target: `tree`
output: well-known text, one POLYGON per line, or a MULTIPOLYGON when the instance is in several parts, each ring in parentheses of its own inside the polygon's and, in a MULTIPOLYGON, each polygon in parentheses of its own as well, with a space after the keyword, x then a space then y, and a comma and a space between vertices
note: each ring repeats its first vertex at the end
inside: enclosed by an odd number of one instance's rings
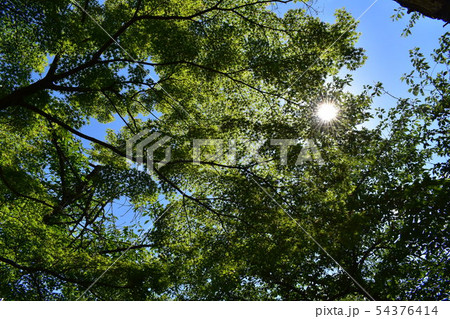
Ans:
POLYGON ((418 12, 422 14, 431 18, 438 19, 445 21, 450 24, 450 3, 445 0, 429 0, 425 1, 421 0, 422 1, 416 0, 394 0, 398 3, 403 7, 408 8, 408 13, 413 12, 418 12))
MULTIPOLYGON (((440 299, 448 297, 448 230, 448 162, 436 163, 431 169, 425 165, 436 155, 448 156, 448 125, 444 106, 448 101, 448 83, 444 73, 429 77, 418 52, 412 58, 424 81, 411 85, 413 92, 422 93, 421 84, 435 85, 437 91, 422 103, 400 99, 398 107, 387 114, 380 110, 381 124, 373 130, 357 127, 368 119, 372 97, 382 92, 381 85, 355 96, 344 91, 352 78, 336 76, 343 66, 352 71, 365 61, 363 50, 355 47, 357 37, 355 20, 345 11, 337 11, 335 24, 326 24, 310 14, 309 2, 279 18, 270 6, 290 1, 139 1, 10 1, 2 11, 0 114, 1 135, 0 184, 0 245, 1 298, 30 300, 87 298, 101 300, 232 299, 440 299), (129 162, 143 161, 136 151, 127 155, 127 141, 144 131, 170 136, 171 160, 163 166, 155 165, 151 174, 129 162), (203 147, 200 163, 193 163, 193 141, 197 139, 212 139, 235 143, 237 161, 213 158, 214 146, 203 147), (306 149, 301 142, 289 147, 285 164, 280 147, 269 144, 271 139, 311 140, 317 146, 321 159, 296 163, 298 155, 306 149), (110 130, 105 142, 82 133, 82 127, 93 119, 107 123, 116 118, 124 123, 120 132, 110 130), (339 120, 327 126, 314 116, 317 103, 329 99, 340 106, 339 120), (134 226, 122 228, 118 223, 117 200, 125 198, 136 218, 134 226), (257 156, 250 156, 256 142, 260 144, 257 156), (384 136, 386 126, 392 127, 389 137, 384 136), (91 141, 91 147, 84 147, 81 140, 91 141)), ((446 55, 449 35, 442 37, 442 47, 436 51, 437 62, 448 66, 446 55)), ((161 163, 165 153, 162 147, 155 152, 154 161, 161 163)))

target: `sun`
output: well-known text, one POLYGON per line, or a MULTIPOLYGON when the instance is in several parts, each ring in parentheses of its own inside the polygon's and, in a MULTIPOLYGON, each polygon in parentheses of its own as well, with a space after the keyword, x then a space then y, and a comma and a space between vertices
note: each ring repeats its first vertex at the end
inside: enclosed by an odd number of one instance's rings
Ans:
POLYGON ((334 120, 337 116, 339 112, 339 110, 334 103, 330 102, 326 102, 319 105, 317 111, 317 115, 320 119, 321 121, 326 122, 330 122, 334 120))

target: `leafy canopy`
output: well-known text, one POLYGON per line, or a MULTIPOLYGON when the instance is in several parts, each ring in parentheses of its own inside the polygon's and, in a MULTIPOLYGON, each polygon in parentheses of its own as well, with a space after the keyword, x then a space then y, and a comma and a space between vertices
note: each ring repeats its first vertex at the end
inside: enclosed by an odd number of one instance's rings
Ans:
MULTIPOLYGON (((274 8, 290 1, 209 0, 162 0, 50 1, 8 0, 0 12, 0 129, 0 297, 12 300, 71 300, 81 298, 103 300, 227 299, 270 300, 441 299, 449 297, 448 241, 449 173, 448 72, 434 72, 418 49, 410 53, 415 71, 404 78, 418 100, 400 99, 397 108, 377 111, 381 123, 371 130, 361 125, 373 116, 370 109, 373 96, 384 93, 382 86, 369 87, 358 96, 344 90, 353 80, 339 71, 356 69, 366 60, 362 49, 355 47, 357 36, 355 20, 344 10, 338 10, 333 25, 315 18, 309 2, 300 2, 281 17, 274 8), (148 174, 126 160, 126 141, 145 129, 171 137, 172 161, 148 174), (237 163, 203 158, 201 165, 192 164, 192 147, 194 139, 236 140, 237 163), (270 145, 269 139, 313 140, 322 159, 295 164, 303 144, 290 146, 286 165, 280 162, 281 149, 270 145), (123 121, 121 131, 109 130, 104 141, 82 133, 82 128, 94 120, 104 123, 123 121), (323 101, 334 101, 340 108, 337 120, 326 126, 315 117, 316 105, 323 101), (136 217, 130 227, 122 227, 120 219, 125 210, 136 217), (250 145, 242 140, 261 144, 258 158, 250 155, 250 145), (116 204, 124 200, 129 204, 126 209, 116 204)), ((447 32, 433 57, 435 63, 448 67, 449 36, 447 32)), ((154 154, 157 161, 163 159, 163 148, 154 154)))

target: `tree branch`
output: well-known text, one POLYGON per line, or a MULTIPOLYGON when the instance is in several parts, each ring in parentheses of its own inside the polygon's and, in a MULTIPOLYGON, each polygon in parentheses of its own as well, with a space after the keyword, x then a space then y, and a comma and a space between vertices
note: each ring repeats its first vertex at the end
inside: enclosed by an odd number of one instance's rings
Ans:
POLYGON ((0 179, 9 190, 16 195, 30 200, 36 202, 40 203, 44 205, 53 209, 56 207, 44 201, 27 195, 23 194, 18 191, 10 184, 9 183, 4 175, 4 173, 2 168, 0 165, 0 179))

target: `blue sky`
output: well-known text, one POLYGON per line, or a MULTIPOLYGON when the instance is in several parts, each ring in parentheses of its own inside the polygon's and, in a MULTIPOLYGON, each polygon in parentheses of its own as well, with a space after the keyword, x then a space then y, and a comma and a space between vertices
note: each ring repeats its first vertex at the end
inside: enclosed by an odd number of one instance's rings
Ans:
MULTIPOLYGON (((364 48, 368 57, 364 66, 353 73, 354 83, 349 90, 355 93, 360 93, 364 84, 373 84, 379 81, 383 83, 386 90, 394 96, 403 97, 409 97, 408 88, 400 79, 404 73, 409 73, 412 69, 409 56, 409 50, 415 47, 420 47, 426 56, 439 46, 438 37, 444 33, 444 22, 427 18, 420 19, 413 29, 412 35, 406 38, 401 36, 403 30, 409 21, 409 16, 405 17, 399 21, 392 21, 392 16, 399 5, 392 0, 378 0, 361 18, 357 29, 361 34, 358 46, 364 48)), ((344 8, 357 18, 373 4, 375 0, 318 0, 317 6, 322 12, 318 15, 324 20, 330 22, 334 21, 333 12, 339 8, 344 8)), ((392 98, 385 95, 375 100, 373 107, 390 108, 397 102, 392 98)))
MULTIPOLYGON (((368 58, 364 66, 357 70, 352 72, 354 82, 348 90, 356 94, 362 91, 363 85, 367 84, 371 85, 377 82, 382 82, 386 90, 394 96, 403 97, 408 97, 407 87, 400 79, 402 75, 412 70, 408 51, 418 45, 427 56, 438 46, 438 39, 444 30, 442 21, 425 18, 419 20, 413 29, 412 35, 406 38, 401 36, 403 30, 409 21, 408 15, 399 21, 392 21, 392 16, 399 5, 392 0, 332 0, 319 0, 313 5, 319 11, 318 16, 323 20, 330 23, 335 20, 334 13, 336 9, 344 8, 356 18, 360 17, 373 3, 373 5, 361 18, 357 29, 361 34, 360 39, 357 46, 365 49, 368 58)), ((105 140, 106 129, 119 130, 124 124, 119 118, 109 124, 101 124, 92 119, 91 124, 82 128, 82 132, 101 140, 105 140)), ((396 100, 386 95, 375 99, 373 108, 390 108, 396 104, 396 100)), ((302 7, 301 3, 278 5, 278 13, 283 14, 287 9, 302 7)), ((115 211, 123 213, 124 209, 117 206, 115 211)), ((124 222, 129 218, 123 217, 119 219, 124 222)), ((89 142, 84 141, 87 147, 89 142)))

